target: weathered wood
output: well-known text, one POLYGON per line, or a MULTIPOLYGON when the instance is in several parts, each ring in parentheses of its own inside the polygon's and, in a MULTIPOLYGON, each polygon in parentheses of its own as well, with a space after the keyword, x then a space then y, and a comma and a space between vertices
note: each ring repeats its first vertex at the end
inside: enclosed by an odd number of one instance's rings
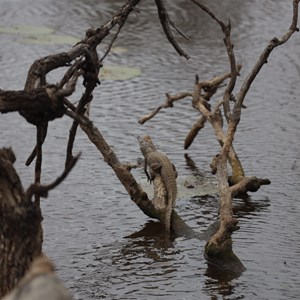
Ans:
POLYGON ((41 225, 42 217, 39 205, 34 202, 25 200, 25 193, 18 175, 13 167, 13 163, 15 159, 14 155, 11 149, 0 149, 0 246, 0 264, 1 268, 0 275, 0 298, 12 289, 15 285, 24 275, 33 259, 41 254, 42 248, 42 242, 41 237, 42 230, 41 225))

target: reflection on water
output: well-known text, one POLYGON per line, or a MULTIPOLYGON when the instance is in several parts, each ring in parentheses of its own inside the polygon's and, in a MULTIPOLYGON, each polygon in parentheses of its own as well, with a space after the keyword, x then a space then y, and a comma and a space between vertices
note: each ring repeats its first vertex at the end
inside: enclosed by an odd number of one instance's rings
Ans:
MULTIPOLYGON (((299 37, 295 36, 287 44, 273 52, 249 93, 235 140, 235 147, 249 176, 269 177, 272 183, 246 199, 234 199, 234 212, 239 218, 240 230, 233 234, 234 250, 248 270, 238 277, 212 270, 203 259, 204 239, 179 237, 167 239, 159 224, 148 220, 133 204, 113 173, 83 134, 78 137, 76 149, 83 152, 82 158, 68 179, 43 202, 45 239, 44 249, 57 265, 59 275, 74 292, 76 299, 294 299, 299 296, 300 247, 299 242, 299 182, 300 178, 299 165, 299 94, 300 46, 299 37)), ((104 80, 95 93, 90 116, 123 161, 135 161, 140 155, 136 141, 136 135, 150 134, 162 152, 169 154, 180 175, 194 175, 202 179, 209 174, 209 163, 220 148, 209 125, 204 128, 188 151, 183 150, 184 137, 198 117, 187 100, 176 103, 174 108, 158 114, 156 118, 141 126, 136 122, 140 117, 164 101, 166 92, 174 93, 193 89, 194 74, 199 73, 201 79, 208 79, 229 70, 219 27, 186 0, 166 1, 172 19, 191 38, 190 42, 178 37, 179 42, 192 58, 189 62, 179 58, 162 33, 152 1, 143 1, 136 12, 131 15, 117 42, 118 46, 126 48, 127 52, 110 54, 106 62, 131 66, 142 70, 141 76, 130 81, 116 82, 104 80)), ((284 33, 290 24, 291 12, 291 1, 248 1, 244 0, 222 1, 212 0, 209 5, 223 18, 231 17, 233 39, 237 57, 243 64, 238 86, 251 68, 268 40, 284 33)), ((80 38, 91 25, 97 26, 108 20, 124 1, 66 1, 50 0, 32 1, 6 0, 1 0, 0 25, 7 26, 18 24, 41 25, 54 28, 56 34, 66 34, 80 38)), ((1 35, 0 62, 0 89, 22 89, 28 68, 36 58, 68 49, 68 45, 52 45, 48 46, 24 44, 15 36, 1 35)), ((16 166, 26 186, 32 181, 33 168, 25 168, 24 163, 34 144, 35 130, 16 114, 0 116, 1 146, 13 146, 18 158, 16 166)), ((207 236, 215 231, 218 208, 218 196, 178 198, 176 211, 195 231, 207 236)), ((50 125, 45 148, 45 167, 43 179, 47 183, 61 173, 70 121, 64 118, 50 125)), ((145 180, 142 170, 134 170, 134 176, 145 180)), ((110 40, 106 40, 100 50, 105 50, 110 40)))

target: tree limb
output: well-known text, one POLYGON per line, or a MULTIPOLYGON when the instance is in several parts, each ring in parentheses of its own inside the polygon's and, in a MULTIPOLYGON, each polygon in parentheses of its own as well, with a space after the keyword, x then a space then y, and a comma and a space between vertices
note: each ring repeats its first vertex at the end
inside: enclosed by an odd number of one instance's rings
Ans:
POLYGON ((288 31, 280 38, 273 38, 267 45, 260 56, 258 60, 247 77, 244 81, 236 98, 234 109, 235 118, 239 121, 241 110, 242 105, 246 95, 252 83, 263 66, 268 60, 269 55, 270 55, 274 48, 286 43, 289 39, 294 33, 299 31, 299 28, 297 26, 298 20, 299 0, 293 0, 293 16, 291 24, 288 31))
POLYGON ((190 93, 186 92, 184 93, 180 93, 175 95, 171 95, 167 93, 166 92, 166 96, 167 98, 165 103, 161 105, 157 108, 147 115, 142 116, 139 120, 139 123, 142 124, 154 117, 161 109, 166 108, 172 108, 173 106, 173 102, 180 100, 186 97, 190 97, 193 95, 190 93))
MULTIPOLYGON (((173 22, 171 22, 167 11, 164 5, 163 0, 155 0, 158 9, 158 13, 161 24, 165 34, 167 38, 177 52, 180 56, 184 56, 187 60, 188 59, 190 58, 188 54, 184 52, 175 39, 170 29, 169 24, 171 23, 173 26, 174 28, 173 22)), ((187 37, 180 32, 179 33, 185 37, 187 37)), ((177 31, 179 30, 177 29, 176 29, 177 31)))
POLYGON ((33 195, 35 195, 39 197, 48 197, 48 194, 49 190, 53 189, 61 183, 68 175, 75 165, 78 160, 80 156, 80 152, 68 165, 63 172, 55 181, 48 185, 40 185, 39 181, 31 185, 30 186, 26 191, 25 196, 25 200, 28 204, 30 202, 33 195))

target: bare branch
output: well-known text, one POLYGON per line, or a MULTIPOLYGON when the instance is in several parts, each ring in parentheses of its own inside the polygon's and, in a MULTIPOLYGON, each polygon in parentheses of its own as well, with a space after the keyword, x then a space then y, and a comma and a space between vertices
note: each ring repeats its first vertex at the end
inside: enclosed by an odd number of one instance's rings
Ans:
POLYGON ((150 113, 150 114, 143 116, 139 119, 139 123, 142 124, 154 117, 161 109, 166 108, 172 108, 173 106, 173 102, 180 100, 187 97, 192 97, 192 93, 185 92, 174 95, 171 95, 167 93, 166 92, 166 96, 167 98, 165 103, 161 105, 150 113))
POLYGON ((82 130, 84 131, 90 140, 97 148, 103 156, 105 162, 111 167, 122 184, 130 196, 132 201, 134 201, 137 205, 144 213, 150 217, 154 218, 159 219, 158 213, 153 204, 149 199, 147 195, 136 181, 132 174, 130 172, 128 168, 128 164, 122 164, 112 149, 108 144, 100 132, 93 124, 89 119, 82 115, 78 120, 82 130))
POLYGON ((190 130, 187 136, 186 137, 184 145, 184 149, 188 149, 193 142, 195 138, 201 129, 204 128, 205 124, 207 120, 208 119, 204 116, 201 116, 194 124, 190 130))
POLYGON ((52 183, 48 185, 41 185, 37 182, 31 185, 27 190, 25 194, 25 199, 28 204, 29 200, 30 202, 33 195, 44 197, 48 197, 48 191, 52 189, 59 185, 68 175, 75 165, 78 160, 80 156, 80 153, 75 157, 73 159, 65 169, 61 175, 52 183))
POLYGON ((239 182, 230 187, 230 192, 231 190, 232 197, 235 197, 243 195, 247 195, 248 192, 256 192, 261 186, 262 185, 267 185, 271 184, 271 181, 268 179, 263 179, 255 177, 243 177, 239 182))
POLYGON ((101 63, 106 57, 109 53, 110 52, 113 45, 113 44, 117 38, 124 24, 124 21, 121 25, 120 23, 116 33, 114 35, 107 49, 104 54, 100 60, 101 63))
POLYGON ((292 35, 297 31, 300 31, 297 27, 298 19, 298 10, 299 0, 293 0, 293 15, 292 22, 290 26, 288 31, 280 38, 273 38, 267 45, 260 56, 258 60, 249 74, 243 83, 241 88, 236 98, 236 102, 234 108, 235 117, 239 120, 240 116, 241 107, 248 91, 253 81, 265 63, 267 63, 268 58, 274 48, 279 46, 287 42, 292 35))
POLYGON ((71 118, 79 124, 88 125, 88 124, 90 121, 82 116, 79 115, 75 112, 70 110, 66 110, 65 113, 65 114, 71 118))
POLYGON ((190 38, 178 28, 172 20, 171 21, 168 15, 168 21, 171 26, 183 37, 187 40, 190 41, 190 38))
POLYGON ((230 22, 226 26, 224 22, 223 22, 208 8, 204 5, 195 0, 190 0, 194 3, 204 11, 213 19, 219 24, 224 34, 224 40, 223 40, 226 47, 227 52, 230 65, 231 72, 230 73, 230 80, 228 84, 224 93, 224 100, 223 102, 224 112, 227 120, 228 122, 231 115, 230 109, 230 105, 229 103, 232 92, 235 86, 237 76, 239 71, 236 71, 241 67, 236 65, 235 56, 233 50, 233 45, 231 42, 230 34, 231 30, 231 26, 230 22))
MULTIPOLYGON (((175 39, 171 31, 169 26, 170 22, 170 19, 167 11, 164 5, 163 0, 155 0, 158 9, 158 13, 161 24, 165 34, 167 38, 172 45, 180 56, 184 56, 187 60, 188 59, 190 58, 188 54, 184 52, 175 39)), ((182 35, 182 34, 180 31, 179 33, 182 35)), ((185 35, 182 36, 186 37, 185 35)), ((174 27, 173 23, 172 24, 174 27)))
POLYGON ((63 89, 58 89, 58 91, 56 93, 56 97, 63 98, 72 95, 75 90, 77 82, 78 77, 82 75, 83 73, 83 71, 75 71, 72 76, 68 81, 65 88, 63 89))
POLYGON ((62 89, 64 85, 68 83, 68 82, 75 72, 82 68, 85 62, 84 63, 83 57, 78 58, 73 64, 67 71, 63 77, 58 85, 58 88, 61 89, 62 89))
POLYGON ((223 108, 224 106, 224 113, 228 123, 230 117, 231 117, 230 107, 230 103, 229 103, 232 92, 235 86, 237 75, 237 69, 234 52, 233 51, 233 45, 231 42, 230 31, 231 33, 231 27, 230 22, 226 27, 222 27, 223 32, 225 36, 224 41, 226 48, 230 64, 231 72, 230 80, 225 90, 223 100, 224 98, 223 108))
POLYGON ((205 12, 221 26, 222 30, 226 28, 226 26, 220 19, 215 16, 215 15, 209 8, 195 0, 190 0, 199 7, 205 12))

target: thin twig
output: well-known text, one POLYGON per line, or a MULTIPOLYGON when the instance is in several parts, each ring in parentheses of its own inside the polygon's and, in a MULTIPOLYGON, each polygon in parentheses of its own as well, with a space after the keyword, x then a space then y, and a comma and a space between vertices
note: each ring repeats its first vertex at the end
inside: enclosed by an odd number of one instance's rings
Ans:
POLYGON ((226 26, 220 19, 215 16, 215 15, 209 8, 195 0, 190 0, 199 7, 205 12, 221 26, 221 28, 225 28, 226 26))
POLYGON ((171 95, 167 93, 166 94, 166 98, 167 96, 166 102, 158 107, 150 113, 140 118, 139 121, 140 124, 144 124, 147 121, 154 117, 161 109, 166 108, 173 107, 173 102, 180 100, 186 97, 192 97, 192 93, 186 92, 182 93, 180 93, 175 95, 171 95))
POLYGON ((119 25, 119 26, 116 33, 114 35, 106 51, 100 60, 100 62, 104 62, 103 61, 109 53, 110 52, 113 45, 113 44, 117 38, 120 32, 122 27, 123 27, 124 23, 124 22, 120 24, 119 25))
POLYGON ((230 117, 231 117, 230 104, 230 98, 236 83, 237 73, 237 69, 235 57, 233 49, 233 45, 231 41, 231 26, 230 21, 229 23, 226 27, 222 27, 223 32, 225 36, 224 40, 224 44, 225 44, 230 64, 231 72, 230 80, 224 92, 223 101, 224 112, 227 122, 229 122, 230 117))
POLYGON ((61 89, 62 89, 65 84, 67 84, 70 79, 74 74, 77 71, 83 66, 84 62, 83 57, 80 58, 74 62, 74 63, 67 71, 63 77, 58 85, 58 88, 61 89))
POLYGON ((77 122, 75 123, 81 124, 85 126, 87 126, 90 121, 89 119, 84 116, 81 116, 79 115, 75 112, 70 110, 66 110, 65 113, 65 115, 69 116, 71 118, 77 122))
POLYGON ((80 152, 79 154, 74 157, 70 162, 61 175, 52 183, 48 185, 42 185, 38 182, 35 183, 30 186, 27 190, 25 194, 25 199, 27 202, 31 200, 32 196, 34 195, 39 198, 40 197, 48 197, 48 191, 55 188, 57 186, 65 179, 75 165, 79 158, 81 154, 80 152))
POLYGON ((189 41, 191 40, 186 34, 181 31, 169 17, 169 15, 167 15, 168 21, 171 26, 184 38, 189 41))
POLYGON ((236 102, 234 107, 234 111, 237 119, 239 117, 240 113, 243 102, 248 91, 252 83, 263 66, 267 61, 269 56, 275 47, 279 46, 287 42, 294 33, 299 31, 299 28, 297 27, 298 19, 298 12, 299 0, 293 0, 293 15, 292 22, 290 26, 288 31, 279 39, 275 37, 269 42, 263 51, 258 60, 249 74, 243 83, 239 92, 236 98, 236 102))
MULTIPOLYGON (((42 145, 45 139, 44 130, 44 126, 43 124, 37 126, 37 135, 36 141, 37 139, 36 148, 36 153, 35 172, 35 179, 34 183, 38 185, 40 182, 41 177, 42 159, 42 145)), ((35 202, 39 204, 40 200, 40 199, 39 195, 35 195, 35 202)))
POLYGON ((188 59, 190 58, 188 54, 184 52, 184 51, 179 45, 175 39, 171 31, 169 26, 169 22, 170 18, 169 19, 168 13, 164 5, 163 0, 155 0, 158 9, 158 13, 161 24, 165 34, 167 38, 177 52, 180 56, 184 56, 187 60, 188 59))

